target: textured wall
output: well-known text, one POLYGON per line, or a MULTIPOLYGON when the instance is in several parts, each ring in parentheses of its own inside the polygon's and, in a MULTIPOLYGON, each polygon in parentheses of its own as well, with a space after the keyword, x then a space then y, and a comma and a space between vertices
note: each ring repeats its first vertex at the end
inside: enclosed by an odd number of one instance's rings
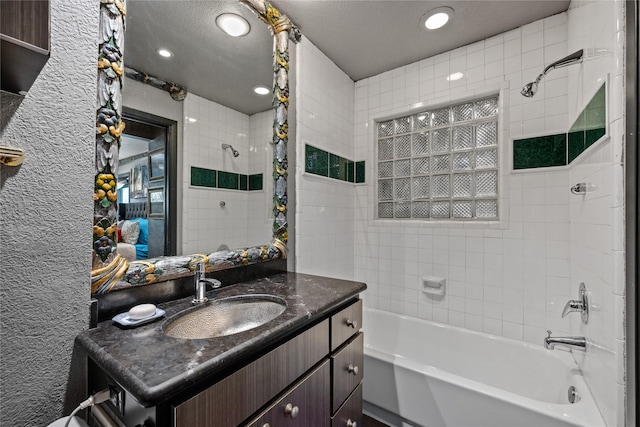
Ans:
POLYGON ((70 377, 74 337, 88 325, 90 289, 92 194, 96 84, 98 3, 91 0, 73 1, 51 0, 51 57, 25 99, 0 136, 0 144, 24 149, 27 157, 20 168, 0 167, 0 358, 0 426, 43 426, 62 416, 64 405, 74 407, 79 403, 74 393, 82 392, 82 378, 70 377))

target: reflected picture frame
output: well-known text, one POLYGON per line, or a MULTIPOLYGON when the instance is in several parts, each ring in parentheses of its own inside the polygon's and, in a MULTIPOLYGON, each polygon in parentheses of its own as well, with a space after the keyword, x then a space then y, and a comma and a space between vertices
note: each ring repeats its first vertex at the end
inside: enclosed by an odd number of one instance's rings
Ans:
POLYGON ((164 217, 164 189, 165 188, 161 187, 148 188, 148 200, 149 212, 148 214, 150 218, 160 218, 164 217))
POLYGON ((165 153, 164 149, 160 149, 150 153, 148 156, 149 181, 162 180, 165 176, 165 153))
POLYGON ((148 175, 148 169, 147 165, 140 165, 134 167, 132 171, 132 176, 130 184, 130 198, 142 198, 147 197, 148 175))

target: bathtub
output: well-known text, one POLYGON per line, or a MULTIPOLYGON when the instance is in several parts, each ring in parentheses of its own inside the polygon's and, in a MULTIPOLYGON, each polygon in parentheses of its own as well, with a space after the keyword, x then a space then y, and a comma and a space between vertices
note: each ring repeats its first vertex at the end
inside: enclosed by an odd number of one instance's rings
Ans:
POLYGON ((365 413, 390 425, 398 427, 562 427, 574 426, 605 427, 604 423, 581 373, 569 351, 547 350, 543 347, 455 327, 394 314, 374 309, 365 308, 363 322, 365 342, 363 397, 365 413), (568 397, 569 386, 574 386, 578 394, 577 402, 570 404, 568 397))

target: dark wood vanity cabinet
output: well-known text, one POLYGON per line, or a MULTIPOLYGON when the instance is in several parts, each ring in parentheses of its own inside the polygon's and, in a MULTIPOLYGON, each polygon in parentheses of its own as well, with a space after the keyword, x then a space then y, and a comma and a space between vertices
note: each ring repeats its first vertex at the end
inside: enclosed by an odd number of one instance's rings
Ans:
POLYGON ((292 389, 264 411, 257 420, 250 423, 248 427, 274 427, 278 426, 287 427, 330 427, 330 410, 328 392, 330 385, 330 364, 326 360, 298 383, 294 385, 292 389))
POLYGON ((174 427, 231 427, 240 425, 250 427, 353 427, 362 426, 362 397, 361 388, 363 357, 363 335, 359 330, 362 323, 362 301, 358 300, 310 328, 268 353, 188 400, 173 407, 174 427))
POLYGON ((362 426, 362 392, 364 335, 359 330, 362 324, 362 300, 358 301, 335 314, 331 318, 331 344, 332 352, 330 356, 332 384, 332 408, 331 427, 353 427, 362 426))

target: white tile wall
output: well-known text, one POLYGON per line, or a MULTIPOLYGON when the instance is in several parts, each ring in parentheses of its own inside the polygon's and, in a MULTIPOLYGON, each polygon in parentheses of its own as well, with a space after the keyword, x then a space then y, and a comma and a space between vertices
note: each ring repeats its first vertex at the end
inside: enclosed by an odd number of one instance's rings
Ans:
POLYGON ((550 57, 558 59, 566 54, 567 13, 563 13, 461 48, 360 81, 356 83, 356 157, 367 159, 367 186, 356 187, 356 279, 368 282, 365 304, 387 310, 540 344, 548 327, 560 333, 569 333, 570 325, 559 322, 559 311, 569 295, 569 224, 568 171, 560 170, 510 173, 510 142, 512 138, 545 134, 567 129, 567 91, 557 89, 566 79, 566 72, 551 73, 534 98, 528 100, 519 94, 522 85, 534 79, 544 68, 550 57), (429 222, 425 223, 379 221, 374 219, 375 160, 373 119, 398 115, 410 111, 492 93, 501 94, 502 220, 498 223, 429 222), (421 276, 436 276, 447 278, 447 293, 443 298, 421 293, 421 276), (447 82, 447 76, 455 72, 463 73, 463 79, 447 82), (545 84, 556 88, 545 92, 545 84))
POLYGON ((349 158, 367 161, 366 185, 352 187, 302 174, 304 153, 298 152, 298 253, 299 271, 335 276, 345 269, 342 256, 354 263, 353 278, 367 282, 365 303, 369 306, 540 344, 548 328, 556 335, 585 335, 592 345, 580 361, 607 425, 624 426, 624 324, 624 248, 622 148, 623 144, 623 75, 624 5, 622 1, 573 1, 569 11, 535 22, 491 38, 365 79, 355 83, 355 153, 349 148, 348 105, 334 90, 351 91, 349 81, 307 40, 298 47, 300 66, 298 73, 299 145, 307 142, 349 158), (375 221, 374 119, 392 117, 432 106, 499 92, 501 96, 502 149, 501 216, 500 223, 430 223, 375 221), (511 172, 511 140, 566 131, 608 74, 609 140, 594 146, 567 168, 511 172), (519 95, 520 88, 541 73, 545 66, 583 47, 587 54, 583 64, 552 71, 545 77, 534 99, 519 95), (586 328, 574 314, 562 320, 560 313, 567 300, 576 298, 579 281, 586 281, 591 291, 594 313, 586 328), (428 296, 421 291, 422 276, 439 276, 448 279, 445 297, 428 296), (597 191, 582 198, 570 195, 569 186, 579 181, 595 182, 597 191), (353 259, 345 238, 334 233, 334 225, 347 233, 353 227, 353 259), (457 71, 465 75, 458 81, 447 81, 446 76, 457 71), (349 209, 355 211, 355 224, 348 223, 349 209))
POLYGON ((271 142, 273 138, 273 111, 269 110, 262 113, 255 114, 249 117, 250 124, 249 145, 248 149, 249 163, 247 174, 263 173, 263 191, 252 191, 248 193, 247 207, 248 221, 246 225, 247 229, 247 239, 244 245, 259 245, 271 242, 272 238, 273 208, 273 202, 274 186, 272 174, 273 154, 273 146, 271 142))
POLYGON ((295 47, 298 60, 296 96, 297 104, 297 159, 295 195, 297 199, 296 208, 296 259, 298 272, 349 279, 353 279, 354 251, 354 231, 355 185, 332 179, 320 177, 304 173, 304 145, 308 144, 352 160, 361 160, 365 157, 354 158, 354 105, 355 99, 354 82, 308 40, 303 38, 302 42, 295 47))
MULTIPOLYGON (((245 247, 249 244, 269 243, 270 239, 269 227, 260 228, 264 233, 264 237, 255 242, 250 233, 252 227, 247 227, 250 218, 256 220, 267 210, 264 192, 252 194, 241 191, 195 187, 190 187, 190 170, 192 166, 245 174, 259 172, 253 168, 266 163, 264 159, 266 148, 251 144, 251 121, 249 116, 191 93, 184 101, 184 116, 198 121, 184 120, 183 155, 183 173, 182 253, 198 253, 215 251, 222 243, 232 248, 245 247), (230 151, 220 148, 223 143, 231 144, 240 153, 239 157, 233 157, 230 151), (222 200, 226 203, 224 209, 219 205, 222 200)), ((256 127, 260 124, 268 127, 255 138, 261 138, 266 146, 264 135, 268 135, 272 124, 261 115, 255 118, 256 127)))
POLYGON ((603 82, 607 82, 608 117, 609 139, 587 151, 573 163, 570 173, 570 183, 586 182, 595 185, 595 189, 582 197, 570 196, 571 233, 571 296, 576 297, 578 284, 584 281, 591 293, 593 311, 588 324, 584 325, 575 317, 571 318, 573 335, 585 335, 591 346, 579 360, 591 390, 608 426, 620 426, 624 425, 624 384, 624 347, 625 343, 624 320, 624 226, 623 218, 624 198, 623 164, 621 156, 624 138, 623 89, 624 70, 622 66, 624 55, 623 47, 620 41, 624 39, 624 2, 618 1, 591 2, 573 0, 569 11, 568 28, 568 45, 570 51, 585 49, 586 57, 581 67, 569 69, 569 114, 572 121, 603 82))

